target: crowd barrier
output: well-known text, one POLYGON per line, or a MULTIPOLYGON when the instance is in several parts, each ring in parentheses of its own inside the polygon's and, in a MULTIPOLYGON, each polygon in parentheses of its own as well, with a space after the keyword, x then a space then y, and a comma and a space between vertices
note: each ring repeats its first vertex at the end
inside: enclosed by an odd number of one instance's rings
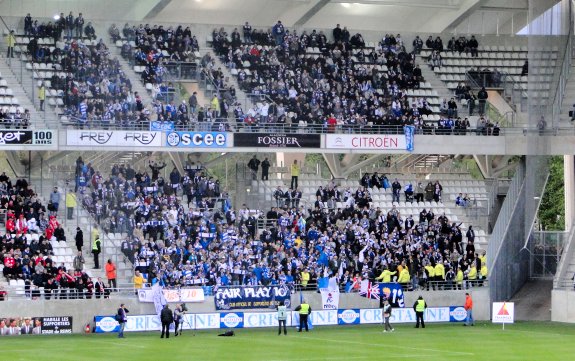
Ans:
MULTIPOLYGON (((184 330, 227 329, 232 328, 255 328, 278 327, 277 311, 263 312, 233 312, 185 314, 182 326, 184 330)), ((383 322, 382 309, 338 309, 336 310, 326 310, 312 311, 310 318, 313 326, 329 326, 379 324, 383 322)), ((424 314, 424 320, 429 323, 446 322, 463 322, 468 314, 462 306, 447 306, 441 307, 427 308, 424 314)), ((128 315, 125 332, 152 331, 161 331, 161 323, 158 315, 128 315)), ((119 332, 119 325, 112 315, 99 315, 94 317, 95 326, 94 331, 98 333, 119 332)), ((394 308, 390 320, 391 324, 413 323, 416 321, 414 309, 410 308, 394 308)), ((299 317, 296 311, 288 311, 287 326, 299 326, 299 317)))

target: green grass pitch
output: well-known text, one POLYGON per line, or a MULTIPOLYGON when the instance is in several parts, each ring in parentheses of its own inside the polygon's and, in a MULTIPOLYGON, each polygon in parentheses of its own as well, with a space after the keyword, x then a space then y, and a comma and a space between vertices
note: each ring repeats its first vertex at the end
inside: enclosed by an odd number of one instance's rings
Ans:
POLYGON ((359 326, 317 327, 308 333, 297 333, 290 327, 287 336, 278 336, 276 329, 237 329, 235 337, 215 337, 223 331, 184 331, 183 336, 160 339, 159 333, 126 333, 126 339, 118 339, 116 334, 65 335, 4 337, 0 338, 0 348, 3 360, 52 360, 56 361, 103 360, 235 360, 272 361, 373 360, 522 360, 575 360, 575 325, 541 322, 518 322, 501 331, 501 325, 480 322, 473 327, 464 327, 460 324, 430 324, 424 329, 415 329, 411 324, 396 325, 394 333, 383 333, 380 326, 359 326))

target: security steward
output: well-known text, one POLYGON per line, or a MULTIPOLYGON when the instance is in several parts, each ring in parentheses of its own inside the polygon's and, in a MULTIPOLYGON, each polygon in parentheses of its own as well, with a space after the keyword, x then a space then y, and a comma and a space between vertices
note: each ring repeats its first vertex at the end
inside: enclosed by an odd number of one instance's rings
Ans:
POLYGON ((166 335, 166 338, 169 338, 169 331, 170 325, 174 322, 173 313, 171 309, 169 308, 168 304, 165 304, 160 314, 160 318, 162 325, 162 329, 161 338, 164 338, 164 335, 166 335))
POLYGON ((92 236, 92 251, 94 262, 94 266, 95 270, 100 268, 99 263, 99 255, 101 252, 101 243, 99 238, 99 234, 93 232, 92 236))
POLYGON ((426 303, 422 296, 420 295, 416 301, 413 306, 413 308, 416 314, 416 324, 415 328, 419 328, 420 322, 421 322, 422 329, 423 328, 425 328, 424 317, 424 312, 427 307, 426 303))
POLYGON ((299 312, 299 318, 300 322, 298 332, 302 332, 302 329, 305 325, 305 329, 307 333, 308 331, 308 317, 311 312, 312 311, 310 305, 305 301, 307 300, 302 300, 301 304, 294 309, 299 312))

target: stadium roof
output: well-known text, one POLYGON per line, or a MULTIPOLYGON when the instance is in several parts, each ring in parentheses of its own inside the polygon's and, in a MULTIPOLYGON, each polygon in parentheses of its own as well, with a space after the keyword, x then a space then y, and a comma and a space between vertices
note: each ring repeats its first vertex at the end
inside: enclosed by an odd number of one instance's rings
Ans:
POLYGON ((337 22, 351 29, 374 30, 384 29, 396 32, 422 32, 437 33, 455 29, 459 33, 473 33, 496 34, 499 27, 499 33, 514 33, 527 24, 528 16, 532 19, 559 1, 555 0, 536 0, 537 9, 529 8, 529 0, 346 0, 191 0, 181 1, 165 0, 159 2, 155 9, 147 17, 159 21, 174 21, 188 23, 238 24, 248 21, 255 26, 268 26, 280 19, 286 26, 302 26, 308 28, 332 28, 337 22))
POLYGON ((40 7, 33 1, 9 0, 0 0, 0 12, 5 16, 24 16, 28 11, 36 17, 50 17, 63 11, 83 12, 85 17, 93 20, 167 22, 190 24, 240 25, 247 21, 256 26, 271 26, 279 19, 288 27, 299 26, 307 28, 330 29, 339 23, 351 30, 373 30, 377 31, 438 33, 448 31, 459 33, 490 34, 514 34, 527 25, 529 19, 535 18, 558 2, 558 0, 101 0, 97 1, 89 0, 45 0, 40 7))

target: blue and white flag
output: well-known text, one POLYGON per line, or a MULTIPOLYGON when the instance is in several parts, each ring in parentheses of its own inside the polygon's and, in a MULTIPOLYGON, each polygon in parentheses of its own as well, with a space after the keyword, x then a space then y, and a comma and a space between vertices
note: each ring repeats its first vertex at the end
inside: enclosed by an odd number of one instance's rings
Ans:
POLYGON ((380 283, 379 288, 381 293, 381 297, 388 300, 391 306, 397 308, 404 308, 405 306, 403 290, 401 285, 397 283, 380 283))
POLYGON ((404 126, 404 131, 406 139, 406 150, 412 152, 414 149, 414 139, 415 127, 413 126, 404 126))
POLYGON ((168 121, 151 121, 150 124, 150 131, 174 131, 175 127, 174 122, 168 121))
POLYGON ((159 283, 155 283, 152 287, 154 306, 155 306, 156 314, 159 316, 165 304, 167 304, 167 301, 163 293, 162 287, 161 287, 159 283))
MULTIPOLYGON (((321 286, 320 291, 322 298, 322 310, 338 310, 340 291, 339 293, 339 288, 337 282, 337 278, 333 277, 329 278, 325 277, 322 287, 321 286)), ((319 285, 319 280, 323 280, 321 278, 317 280, 319 285)))

